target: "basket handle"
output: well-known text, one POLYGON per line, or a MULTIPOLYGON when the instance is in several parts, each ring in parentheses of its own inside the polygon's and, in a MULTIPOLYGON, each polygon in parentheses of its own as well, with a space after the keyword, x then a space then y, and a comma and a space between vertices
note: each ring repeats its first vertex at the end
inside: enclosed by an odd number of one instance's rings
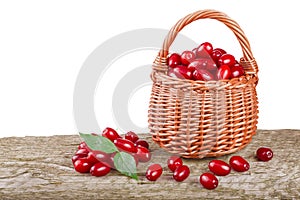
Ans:
POLYGON ((178 21, 171 29, 166 37, 164 41, 163 46, 158 55, 162 58, 166 58, 169 52, 169 49, 171 45, 175 39, 178 33, 187 25, 194 21, 201 19, 214 19, 219 21, 226 25, 228 28, 232 30, 239 42, 242 49, 243 54, 243 58, 240 60, 246 62, 248 66, 246 71, 250 72, 252 74, 256 74, 258 70, 257 66, 252 53, 249 42, 245 35, 243 31, 240 27, 239 24, 230 18, 225 14, 221 12, 214 10, 206 9, 208 10, 200 10, 190 14, 183 18, 178 21))

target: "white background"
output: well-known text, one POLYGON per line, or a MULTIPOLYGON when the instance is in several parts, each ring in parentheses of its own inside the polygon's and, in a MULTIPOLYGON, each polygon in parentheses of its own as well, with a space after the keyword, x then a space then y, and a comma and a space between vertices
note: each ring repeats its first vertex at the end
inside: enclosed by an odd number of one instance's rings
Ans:
MULTIPOLYGON (((11 0, 9 1, 0 1, 0 128, 0 137, 34 135, 77 134, 77 130, 73 118, 73 91, 77 75, 83 63, 90 53, 103 42, 120 33, 141 28, 161 28, 168 29, 183 16, 200 9, 216 9, 226 13, 240 24, 249 39, 255 57, 260 67, 258 91, 260 106, 259 122, 258 129, 277 129, 288 128, 299 129, 300 98, 298 94, 299 88, 299 53, 300 39, 299 24, 300 14, 297 1, 291 0, 279 1, 237 0, 217 1, 185 0, 117 1, 113 0, 105 1, 51 0, 52 1, 31 0, 21 1, 11 0)), ((209 41, 222 47, 239 57, 241 52, 233 37, 227 35, 227 30, 217 24, 213 23, 201 29, 195 24, 187 29, 182 33, 200 42, 209 41)), ((134 115, 135 121, 143 125, 147 123, 147 107, 143 101, 140 105, 136 99, 148 98, 149 86, 135 98, 135 107, 139 108, 134 115)), ((151 63, 157 52, 151 51, 144 54, 139 53, 140 60, 135 63, 134 57, 120 61, 119 66, 151 63)), ((103 113, 109 121, 104 123, 113 126, 114 122, 109 113, 103 113)), ((107 105, 112 104, 108 98, 107 105)))

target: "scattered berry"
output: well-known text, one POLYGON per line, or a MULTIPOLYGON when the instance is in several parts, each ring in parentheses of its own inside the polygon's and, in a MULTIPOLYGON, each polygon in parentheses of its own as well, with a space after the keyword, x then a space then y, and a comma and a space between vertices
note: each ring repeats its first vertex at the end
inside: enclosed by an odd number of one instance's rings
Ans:
POLYGON ((250 165, 243 157, 239 156, 232 156, 229 161, 230 165, 232 168, 233 169, 238 172, 244 172, 249 170, 250 166, 250 165))
POLYGON ((189 173, 190 175, 190 171, 188 167, 189 166, 184 165, 180 166, 174 171, 173 177, 177 182, 181 182, 185 180, 187 177, 188 179, 189 173))
POLYGON ((225 162, 221 160, 213 160, 209 162, 208 166, 210 171, 214 173, 216 175, 221 176, 225 176, 229 174, 231 170, 231 169, 230 165, 225 162))
POLYGON ((146 172, 146 178, 150 181, 156 181, 161 175, 163 171, 162 167, 160 166, 162 165, 157 164, 153 164, 149 166, 146 172))
POLYGON ((183 165, 183 162, 181 158, 177 156, 171 156, 167 161, 168 168, 173 172, 179 167, 183 165))
POLYGON ((216 188, 218 185, 218 180, 214 174, 207 172, 208 173, 204 173, 201 175, 199 180, 202 186, 207 189, 211 190, 216 188))
POLYGON ((271 160, 273 157, 273 152, 270 148, 266 147, 260 147, 258 150, 257 148, 256 155, 258 159, 258 160, 266 162, 267 161, 271 160))

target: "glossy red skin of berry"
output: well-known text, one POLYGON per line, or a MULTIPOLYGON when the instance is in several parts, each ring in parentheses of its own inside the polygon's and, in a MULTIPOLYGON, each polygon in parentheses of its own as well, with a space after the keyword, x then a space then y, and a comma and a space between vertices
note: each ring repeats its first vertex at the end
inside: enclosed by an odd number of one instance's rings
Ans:
POLYGON ((188 167, 189 166, 183 165, 181 166, 180 166, 174 171, 173 176, 174 180, 178 181, 176 182, 180 182, 184 181, 187 177, 188 179, 188 177, 190 173, 190 171, 188 167))
POLYGON ((195 60, 188 65, 187 68, 189 71, 193 71, 197 69, 197 68, 201 68, 202 66, 201 62, 200 61, 196 59, 197 60, 195 60))
POLYGON ((108 127, 104 129, 102 133, 102 136, 107 138, 113 142, 115 139, 120 138, 122 137, 113 129, 109 127, 108 127))
POLYGON ((214 50, 221 52, 222 54, 226 54, 227 52, 221 48, 215 48, 214 50))
POLYGON ((73 165, 74 165, 74 169, 78 172, 81 173, 85 173, 89 172, 91 167, 92 167, 92 163, 91 163, 86 159, 88 158, 80 158, 76 160, 73 165))
POLYGON ((249 170, 250 169, 250 165, 243 157, 239 156, 232 156, 230 159, 229 163, 233 170, 234 170, 238 172, 244 172, 249 170))
POLYGON ((214 174, 207 172, 208 173, 203 173, 200 177, 199 181, 201 185, 205 188, 210 190, 215 189, 218 185, 218 180, 214 174))
POLYGON ((209 58, 213 50, 213 48, 212 44, 208 42, 205 42, 201 44, 198 48, 196 54, 197 57, 205 58, 209 58))
POLYGON ((168 59, 167 58, 167 63, 169 67, 173 68, 179 65, 181 65, 181 56, 179 54, 175 53, 173 53, 173 55, 172 53, 168 59))
POLYGON ((207 81, 215 80, 215 78, 213 74, 207 70, 205 69, 199 69, 197 70, 199 74, 200 77, 201 75, 202 79, 202 80, 207 81))
POLYGON ((89 150, 85 148, 81 149, 80 149, 75 152, 75 155, 80 155, 82 157, 87 157, 89 152, 89 150))
POLYGON ((93 153, 94 152, 89 152, 87 158, 88 162, 92 163, 90 164, 94 164, 98 162, 100 161, 97 159, 93 153))
POLYGON ((135 153, 137 152, 137 148, 133 142, 132 141, 120 138, 118 138, 114 140, 114 143, 116 147, 122 151, 128 152, 131 153, 135 153))
POLYGON ((270 148, 266 147, 259 147, 261 148, 257 149, 256 154, 256 158, 257 156, 258 160, 266 162, 272 159, 273 157, 273 152, 270 148))
POLYGON ((153 164, 149 166, 146 172, 146 178, 150 181, 156 181, 162 174, 163 170, 161 166, 162 165, 157 164, 153 164))
POLYGON ((134 143, 136 144, 134 145, 138 146, 142 146, 148 149, 149 149, 149 145, 147 141, 140 139, 134 143))
POLYGON ((193 80, 199 81, 197 80, 204 81, 204 80, 202 76, 198 71, 199 70, 195 70, 195 72, 194 70, 192 76, 193 74, 193 80))
POLYGON ((219 67, 217 74, 217 76, 219 80, 223 80, 230 79, 231 75, 231 71, 229 66, 227 65, 223 65, 219 67))
POLYGON ((244 70, 242 66, 240 64, 236 63, 237 64, 233 64, 235 65, 231 67, 231 78, 236 78, 244 75, 244 70))
POLYGON ((192 71, 189 70, 186 66, 180 65, 178 66, 173 69, 174 71, 174 73, 177 78, 184 79, 192 79, 192 71))
POLYGON ((183 165, 183 162, 181 158, 177 156, 171 156, 167 161, 168 168, 173 172, 179 167, 183 165))
POLYGON ((111 170, 108 164, 107 163, 97 162, 99 163, 95 163, 90 169, 90 172, 92 176, 94 176, 98 177, 107 175, 110 171, 111 170))
POLYGON ((192 51, 184 51, 181 55, 181 61, 182 65, 186 65, 186 66, 190 64, 191 62, 195 60, 196 56, 192 51))
POLYGON ((80 143, 78 147, 78 151, 79 149, 83 149, 87 148, 87 146, 85 142, 84 141, 80 143))
POLYGON ((134 143, 139 139, 138 135, 135 133, 131 131, 127 132, 125 135, 125 139, 132 141, 134 143))
POLYGON ((72 163, 74 164, 75 161, 81 158, 85 158, 86 156, 79 155, 75 155, 73 156, 72 157, 72 163))
POLYGON ((231 170, 231 169, 230 165, 225 162, 221 160, 213 160, 209 162, 208 166, 210 171, 214 173, 216 175, 221 176, 225 176, 229 174, 231 170))
POLYGON ((135 156, 138 160, 140 162, 147 162, 151 160, 151 155, 150 151, 146 148, 142 146, 137 146, 137 154, 136 152, 135 156))
POLYGON ((227 65, 230 67, 232 67, 235 63, 235 57, 233 55, 229 54, 224 54, 219 58, 218 62, 218 66, 227 65))
POLYGON ((211 58, 217 63, 219 59, 223 54, 222 52, 216 49, 214 49, 211 54, 211 58))

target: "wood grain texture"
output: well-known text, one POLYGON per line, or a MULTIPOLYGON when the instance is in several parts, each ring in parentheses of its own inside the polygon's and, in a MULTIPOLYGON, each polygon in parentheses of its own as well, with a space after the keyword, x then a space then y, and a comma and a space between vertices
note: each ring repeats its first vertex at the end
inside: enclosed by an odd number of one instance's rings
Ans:
MULTIPOLYGON (((138 171, 140 180, 136 181, 122 175, 115 171, 104 177, 93 177, 88 174, 79 174, 73 170, 71 158, 81 140, 78 135, 42 137, 25 137, 19 138, 13 137, 0 139, 0 199, 99 199, 203 199, 300 199, 300 163, 299 159, 300 147, 300 130, 259 130, 249 145, 241 151, 219 158, 226 161, 233 155, 242 155, 250 162, 251 168, 248 172, 240 173, 232 171, 227 177, 219 177, 219 187, 211 191, 202 188, 198 182, 199 175, 208 170, 207 165, 211 157, 199 160, 184 159, 184 163, 190 167, 191 171, 190 177, 182 183, 175 182, 172 178, 172 174, 167 170, 166 161, 169 155, 153 143, 149 144, 154 156, 151 162, 160 163, 164 168, 164 172, 161 178, 155 182, 149 182, 144 177, 145 170, 149 163, 139 165, 138 171), (254 156, 256 149, 261 146, 270 146, 274 152, 274 158, 268 162, 258 162, 254 156)), ((150 141, 152 137, 148 134, 140 136, 150 141)))

